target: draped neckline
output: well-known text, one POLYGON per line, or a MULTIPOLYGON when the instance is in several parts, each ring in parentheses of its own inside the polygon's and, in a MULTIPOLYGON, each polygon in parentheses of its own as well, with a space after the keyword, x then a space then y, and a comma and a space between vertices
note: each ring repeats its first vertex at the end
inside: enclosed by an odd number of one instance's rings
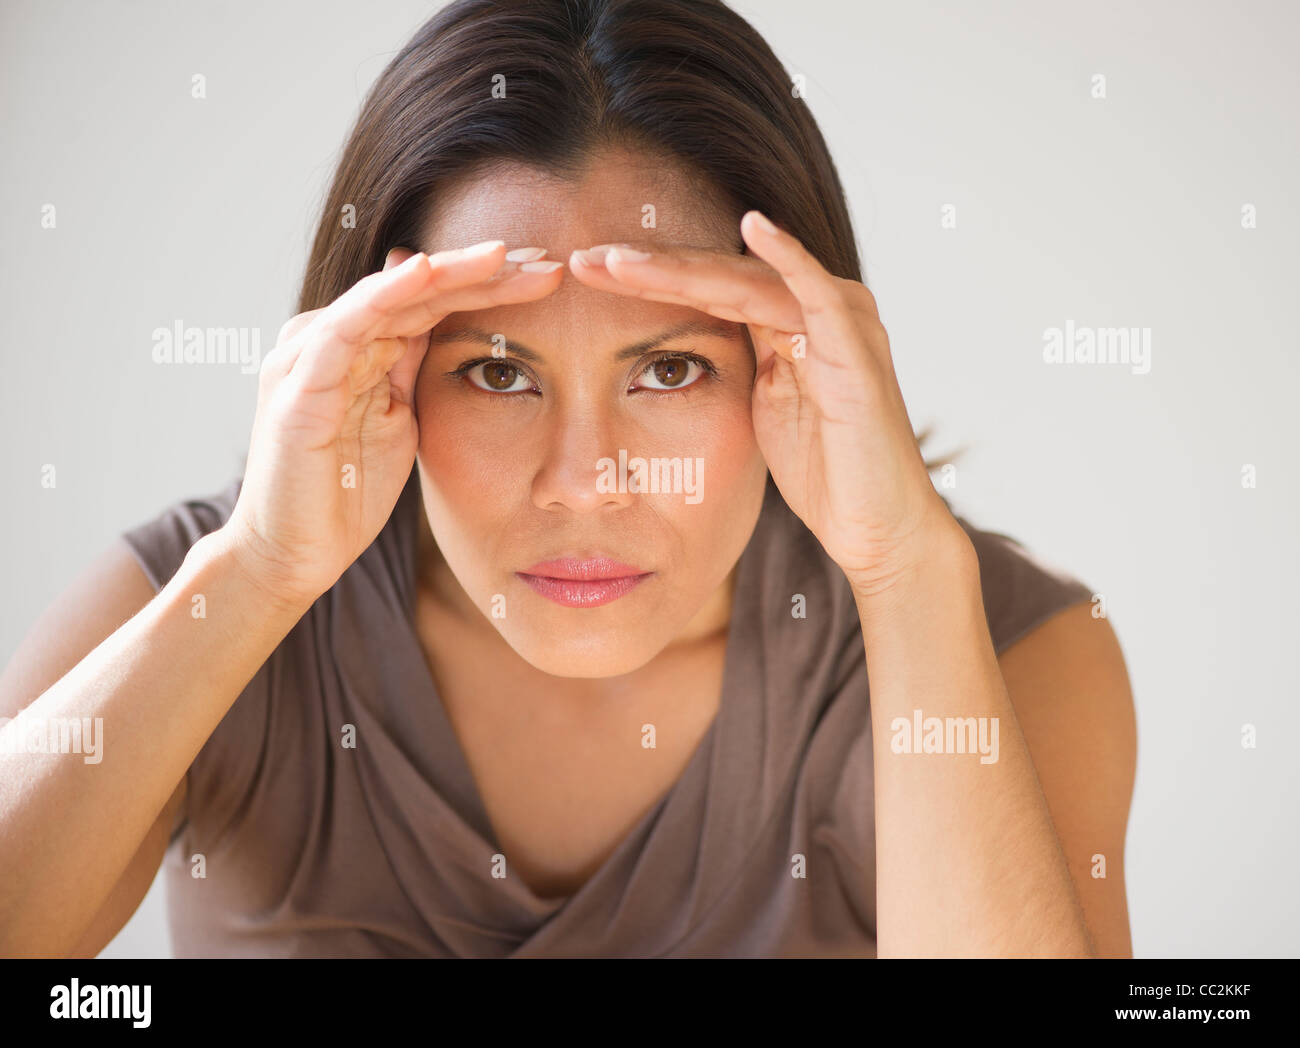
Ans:
MULTIPOLYGON (((379 717, 379 751, 360 763, 362 787, 383 846, 408 853, 414 848, 435 882, 446 862, 456 867, 453 880, 478 879, 491 888, 472 894, 491 901, 487 909, 470 903, 477 932, 520 941, 520 951, 544 933, 554 938, 566 922, 579 919, 587 901, 619 893, 629 872, 657 862, 702 864, 708 856, 699 887, 705 894, 725 889, 725 872, 734 868, 763 815, 741 784, 767 734, 754 728, 761 720, 761 667, 743 657, 759 627, 758 536, 763 519, 776 509, 769 501, 781 498, 769 481, 758 523, 738 562, 718 709, 679 776, 621 839, 579 888, 568 894, 542 897, 516 875, 503 877, 491 878, 492 857, 503 853, 471 767, 439 693, 419 637, 415 619, 418 515, 424 511, 414 475, 386 528, 398 548, 368 550, 402 573, 400 593, 384 602, 392 621, 363 624, 368 636, 383 638, 384 669, 377 669, 365 647, 340 635, 349 625, 347 613, 332 615, 333 645, 340 673, 359 695, 371 694, 370 708, 379 717), (683 817, 703 825, 695 856, 680 855, 681 847, 657 846, 663 825, 683 817), (404 694, 393 694, 378 677, 405 682, 404 694)), ((434 922, 446 908, 429 882, 414 881, 408 872, 421 864, 388 857, 415 907, 434 922)), ((350 602, 339 598, 336 611, 350 602)))

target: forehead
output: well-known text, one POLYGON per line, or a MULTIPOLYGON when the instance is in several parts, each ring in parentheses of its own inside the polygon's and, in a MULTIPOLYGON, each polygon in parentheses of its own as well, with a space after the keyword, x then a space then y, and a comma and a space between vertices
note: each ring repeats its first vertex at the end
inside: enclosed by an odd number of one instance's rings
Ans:
MULTIPOLYGON (((637 242, 659 248, 694 247, 740 254, 744 249, 738 221, 707 183, 675 164, 654 161, 640 154, 607 151, 596 156, 579 174, 566 178, 526 165, 505 162, 464 179, 433 205, 425 221, 423 250, 430 253, 502 238, 508 247, 543 247, 548 258, 567 264, 571 251, 607 242, 637 242)), ((491 331, 507 330, 544 353, 584 351, 606 343, 620 346, 703 315, 692 307, 614 294, 583 285, 567 269, 557 290, 540 300, 448 315, 435 330, 448 331, 467 324, 491 331)), ((741 339, 741 325, 735 324, 732 339, 741 339)))
POLYGON ((572 250, 609 242, 641 242, 668 247, 696 247, 742 252, 738 213, 734 217, 713 188, 681 166, 640 153, 606 150, 597 154, 578 175, 566 177, 514 162, 497 163, 463 179, 432 204, 424 225, 422 249, 430 253, 499 238, 510 248, 532 246, 546 248, 550 259, 566 261, 572 250))

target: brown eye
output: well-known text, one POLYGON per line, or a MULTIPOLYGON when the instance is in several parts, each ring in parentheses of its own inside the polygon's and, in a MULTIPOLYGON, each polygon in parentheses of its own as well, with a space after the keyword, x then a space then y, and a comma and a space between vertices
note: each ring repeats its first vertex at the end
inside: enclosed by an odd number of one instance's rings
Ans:
POLYGON ((498 363, 484 365, 484 377, 489 387, 498 390, 508 389, 513 383, 518 373, 512 366, 498 363))
POLYGON ((684 380, 688 370, 688 362, 681 358, 665 358, 652 365, 656 378, 666 386, 674 387, 681 384, 684 380))
POLYGON ((467 373, 472 383, 480 388, 493 392, 522 392, 529 388, 525 376, 514 366, 500 360, 492 360, 483 362, 468 369, 467 373), (526 383, 522 388, 514 388, 521 379, 526 383))
POLYGON ((646 388, 661 390, 668 390, 684 388, 692 384, 703 374, 704 368, 694 359, 682 356, 674 356, 661 358, 648 365, 642 375, 651 377, 653 383, 646 388))

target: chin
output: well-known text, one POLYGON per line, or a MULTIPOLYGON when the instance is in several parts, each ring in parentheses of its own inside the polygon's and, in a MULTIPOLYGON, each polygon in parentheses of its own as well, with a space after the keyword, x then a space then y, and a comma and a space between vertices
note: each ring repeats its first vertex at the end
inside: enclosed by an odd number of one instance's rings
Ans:
POLYGON ((593 632, 584 630, 571 624, 557 626, 553 632, 545 632, 499 621, 497 627, 503 638, 517 654, 536 669, 552 676, 568 678, 609 678, 633 672, 648 663, 660 649, 641 632, 632 637, 627 631, 610 629, 593 632))

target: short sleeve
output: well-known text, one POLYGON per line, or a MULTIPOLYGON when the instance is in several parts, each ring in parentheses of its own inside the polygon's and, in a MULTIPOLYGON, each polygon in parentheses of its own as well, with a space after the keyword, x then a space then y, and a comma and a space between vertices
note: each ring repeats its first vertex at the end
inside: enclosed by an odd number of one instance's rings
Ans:
POLYGON ((207 496, 190 498, 174 503, 152 519, 126 530, 122 536, 128 544, 157 592, 163 588, 180 567, 190 549, 199 539, 223 526, 232 514, 243 477, 234 479, 223 491, 207 496))
POLYGON ((998 532, 980 529, 961 517, 956 517, 975 547, 980 567, 981 587, 992 641, 998 654, 1059 612, 1072 605, 1092 600, 1093 590, 1078 578, 1028 549, 1016 539, 998 532))
MULTIPOLYGON (((270 694, 268 667, 264 665, 244 688, 187 771, 186 801, 170 834, 174 843, 183 831, 197 802, 212 810, 220 805, 233 807, 234 801, 219 795, 210 785, 214 780, 236 794, 251 774, 246 747, 240 737, 257 730, 259 720, 263 718, 270 694)), ((156 591, 160 591, 179 570, 192 546, 203 537, 225 525, 232 514, 242 482, 241 476, 216 493, 176 501, 152 518, 121 533, 156 591)))

